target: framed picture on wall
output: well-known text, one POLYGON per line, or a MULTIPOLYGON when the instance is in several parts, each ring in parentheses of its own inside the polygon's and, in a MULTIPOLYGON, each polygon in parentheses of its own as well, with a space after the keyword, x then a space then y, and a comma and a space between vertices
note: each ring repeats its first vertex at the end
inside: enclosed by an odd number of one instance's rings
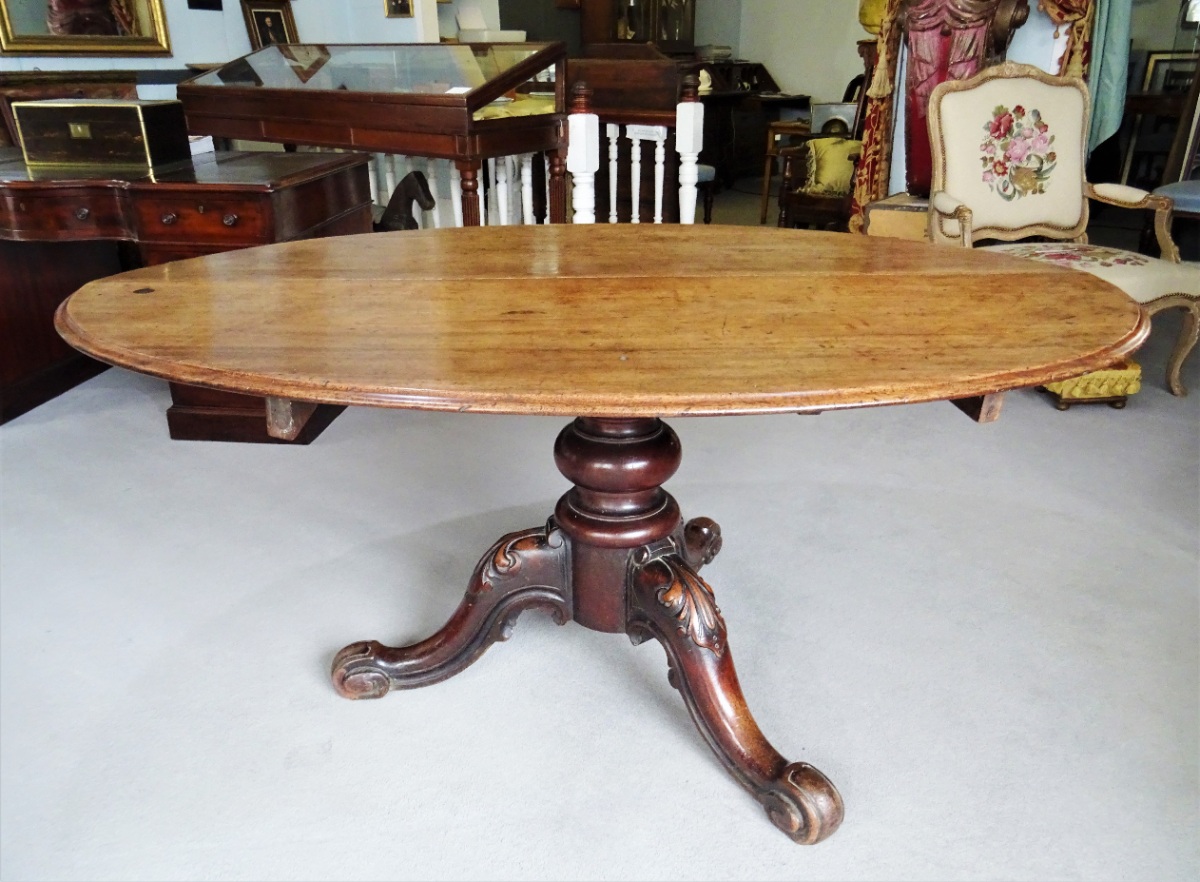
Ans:
POLYGON ((1190 85, 1197 64, 1197 52, 1165 51, 1163 52, 1152 52, 1148 55, 1147 64, 1141 91, 1152 93, 1185 93, 1190 85))
POLYGON ((384 0, 385 16, 391 18, 413 17, 413 0, 384 0))
POLYGON ((1179 125, 1178 112, 1168 113, 1169 106, 1178 103, 1188 90, 1196 71, 1198 56, 1196 52, 1156 51, 1148 54, 1139 92, 1127 97, 1127 105, 1131 99, 1139 110, 1130 121, 1122 168, 1121 183, 1152 191, 1161 184, 1172 142, 1179 125))
POLYGON ((252 48, 257 49, 276 44, 300 43, 289 0, 240 0, 252 48))

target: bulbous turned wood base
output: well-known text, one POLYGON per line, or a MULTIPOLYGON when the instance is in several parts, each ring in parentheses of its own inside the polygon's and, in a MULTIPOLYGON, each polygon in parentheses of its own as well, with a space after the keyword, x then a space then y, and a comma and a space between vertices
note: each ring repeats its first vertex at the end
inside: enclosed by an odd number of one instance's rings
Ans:
POLYGON ((546 526, 509 534, 493 546, 476 567, 461 604, 443 628, 425 640, 407 647, 388 647, 373 641, 350 644, 338 653, 331 668, 334 687, 347 698, 377 698, 394 689, 412 688, 441 681, 468 667, 495 641, 508 639, 519 613, 534 607, 548 610, 561 625, 570 619, 595 630, 627 633, 635 644, 652 637, 664 645, 670 682, 680 693, 698 730, 732 776, 759 801, 774 824, 797 843, 812 844, 832 835, 843 818, 840 794, 820 772, 806 763, 789 763, 764 737, 745 704, 728 646, 726 627, 711 588, 697 573, 721 551, 721 528, 709 518, 681 522, 676 502, 660 486, 677 468, 680 458, 678 438, 657 419, 581 419, 562 430, 554 452, 560 469, 574 484, 546 526))

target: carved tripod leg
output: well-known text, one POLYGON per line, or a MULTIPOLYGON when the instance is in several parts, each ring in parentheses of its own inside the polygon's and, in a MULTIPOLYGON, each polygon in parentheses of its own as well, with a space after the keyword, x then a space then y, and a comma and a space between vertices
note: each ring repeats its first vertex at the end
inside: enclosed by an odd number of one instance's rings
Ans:
POLYGON ((346 698, 378 698, 393 689, 413 688, 442 681, 468 667, 495 641, 508 639, 520 613, 531 607, 545 608, 561 626, 572 618, 568 578, 568 549, 562 532, 550 525, 503 536, 478 563, 462 602, 443 628, 426 640, 404 647, 387 647, 375 641, 358 642, 345 647, 336 655, 331 670, 334 687, 346 698))
POLYGON ((767 741, 747 708, 726 641, 726 627, 711 590, 686 559, 672 553, 656 556, 652 549, 643 549, 630 577, 628 596, 628 633, 636 644, 652 636, 662 643, 668 656, 672 684, 679 690, 698 729, 726 768, 764 807, 772 822, 797 843, 813 844, 833 834, 843 818, 843 805, 839 793, 822 773, 806 763, 788 761, 767 741))

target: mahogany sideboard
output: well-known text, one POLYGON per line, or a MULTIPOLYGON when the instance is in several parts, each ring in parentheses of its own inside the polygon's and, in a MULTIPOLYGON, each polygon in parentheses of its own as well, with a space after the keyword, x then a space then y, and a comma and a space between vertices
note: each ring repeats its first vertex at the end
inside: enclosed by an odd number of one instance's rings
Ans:
MULTIPOLYGON (((202 154, 184 163, 144 174, 82 169, 30 172, 17 148, 0 148, 0 278, 6 281, 0 289, 0 423, 8 421, 102 371, 106 366, 83 356, 60 340, 53 327, 53 314, 59 303, 84 283, 127 269, 263 244, 325 236, 370 232, 372 216, 366 154, 227 152, 202 154)), ((166 415, 170 434, 174 439, 279 442, 265 432, 264 399, 171 383, 172 404, 166 415)), ((326 405, 313 415, 292 443, 309 443, 344 408, 326 405)))

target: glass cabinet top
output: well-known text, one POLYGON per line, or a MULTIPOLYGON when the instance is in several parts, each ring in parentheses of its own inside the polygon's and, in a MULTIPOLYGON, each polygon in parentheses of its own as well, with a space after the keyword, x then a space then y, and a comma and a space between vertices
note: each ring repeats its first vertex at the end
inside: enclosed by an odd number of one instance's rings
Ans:
MULTIPOLYGON (((482 44, 418 44, 338 45, 290 44, 269 46, 192 79, 189 84, 199 86, 254 87, 295 90, 344 90, 359 92, 424 95, 464 95, 495 80, 555 44, 537 43, 482 44)), ((529 74, 528 80, 546 84, 545 89, 553 93, 555 52, 547 54, 547 69, 529 74)))

